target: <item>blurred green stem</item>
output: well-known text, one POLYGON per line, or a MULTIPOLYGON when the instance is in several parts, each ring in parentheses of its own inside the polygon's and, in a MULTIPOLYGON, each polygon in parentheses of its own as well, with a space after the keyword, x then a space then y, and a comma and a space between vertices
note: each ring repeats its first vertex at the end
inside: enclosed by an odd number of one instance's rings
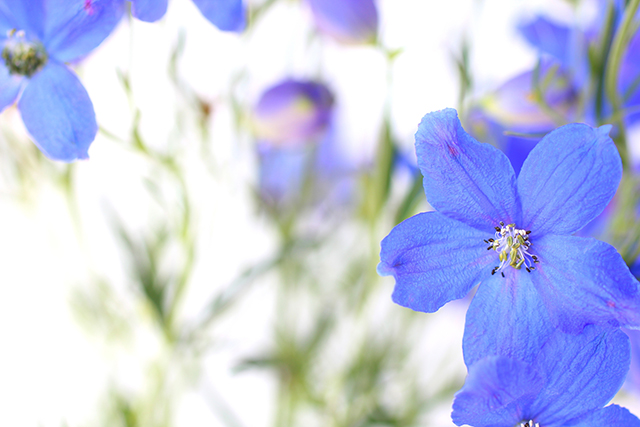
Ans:
POLYGON ((624 167, 628 167, 628 154, 626 142, 624 119, 622 115, 617 114, 622 108, 622 98, 618 91, 618 81, 621 63, 629 41, 632 35, 634 17, 640 5, 640 0, 630 0, 626 7, 622 23, 616 33, 609 56, 607 60, 605 79, 605 90, 613 109, 613 114, 616 119, 616 124, 619 129, 619 133, 616 142, 624 167))

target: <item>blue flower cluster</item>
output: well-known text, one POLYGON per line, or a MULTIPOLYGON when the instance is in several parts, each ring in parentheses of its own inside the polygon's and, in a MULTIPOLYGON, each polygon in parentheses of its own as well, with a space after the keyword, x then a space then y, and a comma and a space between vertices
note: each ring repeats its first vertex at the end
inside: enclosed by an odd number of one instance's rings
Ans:
POLYGON ((640 425, 640 420, 615 406, 601 409, 619 388, 629 367, 629 343, 619 326, 640 328, 640 291, 637 282, 616 250, 605 242, 570 235, 599 215, 616 191, 622 172, 620 157, 609 135, 611 125, 595 128, 582 124, 568 124, 549 133, 528 155, 517 178, 508 158, 494 146, 476 141, 462 127, 455 110, 447 109, 425 115, 416 134, 416 150, 428 201, 436 210, 417 215, 397 225, 382 242, 379 274, 395 276, 394 302, 418 311, 433 312, 450 300, 461 298, 479 285, 468 311, 463 342, 464 357, 470 373, 467 382, 457 396, 453 416, 455 423, 479 427, 525 425, 535 426, 596 425, 627 426, 640 425))

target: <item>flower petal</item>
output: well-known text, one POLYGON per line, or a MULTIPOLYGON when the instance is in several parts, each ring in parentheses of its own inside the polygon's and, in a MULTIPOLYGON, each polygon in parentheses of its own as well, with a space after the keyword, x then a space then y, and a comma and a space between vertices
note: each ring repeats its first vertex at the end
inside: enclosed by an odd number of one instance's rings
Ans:
POLYGON ((124 0, 47 0, 48 6, 48 12, 44 43, 48 53, 61 62, 66 62, 74 60, 87 54, 98 46, 115 28, 124 14, 125 8, 124 0))
POLYGON ((548 134, 536 146, 525 161, 518 179, 518 190, 522 203, 523 226, 537 234, 553 233, 558 234, 570 234, 580 229, 602 212, 615 193, 621 178, 622 170, 620 157, 612 140, 608 135, 612 126, 608 125, 595 129, 583 124, 570 124, 559 128, 548 134))
POLYGON ((451 108, 427 114, 423 117, 416 134, 416 148, 418 163, 424 177, 424 188, 429 203, 439 212, 449 217, 481 230, 491 231, 500 222, 520 224, 520 215, 516 192, 515 175, 508 158, 492 145, 479 143, 464 131, 454 109, 451 108))
POLYGON ((528 362, 535 358, 553 330, 549 320, 548 312, 530 279, 536 272, 528 273, 526 271, 507 268, 504 279, 499 273, 491 277, 479 286, 467 312, 463 343, 464 360, 469 367, 482 358, 493 355, 500 355, 528 362))
POLYGON ((23 76, 11 75, 4 63, 0 63, 0 112, 15 102, 21 90, 28 81, 23 76))
POLYGON ((168 0, 131 0, 131 12, 133 16, 142 21, 147 22, 154 22, 162 18, 166 13, 168 5, 168 0))
POLYGON ((397 281, 392 297, 394 302, 417 311, 434 312, 449 301, 463 297, 485 276, 489 275, 491 264, 497 262, 497 254, 493 251, 488 252, 483 240, 491 236, 456 221, 452 220, 437 212, 427 212, 412 217, 397 225, 381 243, 381 261, 377 267, 380 275, 393 275, 397 281))
POLYGON ((353 44, 374 42, 377 36, 379 18, 377 9, 373 0, 307 0, 312 12, 314 20, 319 29, 324 33, 343 43, 353 43, 353 44))
POLYGON ((529 417, 529 406, 543 387, 543 381, 534 368, 523 362, 505 357, 492 356, 482 359, 470 367, 468 376, 462 389, 456 394, 453 404, 452 421, 458 425, 468 424, 477 427, 492 427, 513 426, 529 417))
POLYGON ((549 54, 560 60, 564 64, 569 64, 568 56, 568 49, 570 46, 570 29, 566 27, 560 26, 550 21, 543 17, 538 16, 535 20, 523 25, 518 26, 520 31, 527 41, 541 52, 549 54))
POLYGON ((613 404, 591 413, 584 417, 564 425, 568 427, 640 427, 640 420, 636 416, 632 414, 625 408, 613 404))
POLYGON ((581 331, 586 324, 596 323, 603 325, 640 327, 640 294, 638 288, 638 282, 632 275, 621 257, 614 248, 606 243, 590 238, 567 236, 546 235, 540 239, 532 238, 533 246, 540 262, 531 277, 550 312, 553 323, 565 331, 575 333, 581 331))
POLYGON ((35 35, 38 39, 42 39, 44 26, 44 10, 45 12, 44 0, 3 0, 0 4, 0 30, 4 38, 7 31, 13 29, 18 30, 22 30, 31 35, 35 35))
POLYGON ((630 349, 628 337, 618 329, 604 329, 590 324, 580 335, 570 335, 559 332, 553 335, 541 350, 534 364, 538 372, 546 374, 546 384, 530 408, 536 415, 536 421, 545 426, 561 425, 565 422, 601 408, 614 396, 621 386, 629 367, 630 349))
POLYGON ((88 157, 87 151, 89 146, 94 139, 98 129, 92 103, 86 91, 76 76, 65 66, 50 60, 45 68, 34 76, 24 90, 18 104, 25 126, 39 148, 46 156, 54 160, 71 161, 88 157))
POLYGON ((218 28, 223 31, 236 32, 242 32, 246 25, 246 12, 242 0, 192 0, 204 16, 208 20, 218 28))

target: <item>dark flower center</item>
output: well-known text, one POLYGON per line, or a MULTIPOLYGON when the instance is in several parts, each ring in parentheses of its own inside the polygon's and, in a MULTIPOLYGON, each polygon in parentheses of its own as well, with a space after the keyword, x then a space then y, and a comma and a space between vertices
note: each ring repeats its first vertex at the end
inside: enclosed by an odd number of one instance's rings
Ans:
POLYGON ((491 273, 492 275, 498 272, 504 277, 504 270, 509 266, 517 270, 524 268, 529 272, 536 269, 533 264, 539 262, 538 257, 528 252, 532 244, 528 237, 532 232, 516 228, 515 224, 505 224, 501 221, 495 228, 496 232, 494 237, 484 241, 490 245, 487 249, 489 250, 494 249, 499 255, 500 265, 494 268, 491 273))
POLYGON ((534 423, 533 419, 528 421, 525 421, 521 422, 517 425, 514 427, 539 427, 541 426, 537 423, 534 423))
POLYGON ((48 58, 47 54, 42 44, 26 40, 24 32, 20 31, 10 30, 8 39, 2 51, 2 57, 10 74, 15 74, 30 77, 37 72, 42 69, 47 62, 48 58))

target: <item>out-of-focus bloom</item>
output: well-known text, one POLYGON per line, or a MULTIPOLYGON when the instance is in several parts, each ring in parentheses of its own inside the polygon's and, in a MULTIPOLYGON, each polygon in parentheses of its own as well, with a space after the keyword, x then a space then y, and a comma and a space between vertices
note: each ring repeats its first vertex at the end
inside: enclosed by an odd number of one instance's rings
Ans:
POLYGON ((640 330, 633 330, 624 328, 624 332, 628 335, 631 345, 631 360, 629 372, 627 375, 625 386, 630 389, 636 394, 640 394, 640 330))
MULTIPOLYGON (((209 21, 222 31, 237 32, 243 31, 246 25, 246 12, 242 0, 192 0, 203 15, 209 21)), ((165 15, 168 5, 168 0, 130 0, 132 4, 132 13, 134 17, 146 22, 154 22, 160 19, 165 15)))
POLYGON ((604 407, 613 397, 621 386, 629 366, 629 342, 624 333, 616 329, 602 330, 590 324, 578 335, 573 337, 556 331, 530 362, 524 362, 508 354, 495 355, 482 359, 470 367, 468 376, 464 386, 456 395, 453 406, 452 419, 458 425, 470 425, 476 427, 602 427, 640 427, 640 420, 626 409, 615 405, 604 407))
POLYGON ((273 205, 289 204, 293 201, 299 202, 305 198, 307 202, 320 200, 333 203, 344 199, 350 191, 352 172, 337 143, 332 121, 334 97, 326 86, 318 82, 293 80, 289 79, 277 84, 265 91, 255 107, 253 117, 254 131, 257 139, 260 164, 260 193, 263 199, 273 205))
POLYGON ((541 138, 534 136, 547 134, 556 127, 552 113, 567 118, 574 115, 576 94, 567 77, 562 75, 560 71, 545 61, 537 71, 529 71, 512 78, 483 100, 480 105, 470 112, 468 119, 472 134, 478 138, 491 143, 501 149, 510 160, 517 176, 530 151, 541 138))
POLYGON ((418 164, 424 177, 424 188, 428 202, 437 210, 414 216, 396 226, 382 242, 381 259, 378 270, 381 275, 393 275, 397 281, 392 297, 396 303, 418 311, 434 312, 447 302, 465 296, 476 284, 481 283, 468 311, 463 345, 465 362, 469 365, 489 354, 510 354, 525 361, 556 326, 567 332, 577 333, 587 324, 640 326, 640 296, 637 282, 616 250, 604 242, 570 235, 598 216, 616 191, 622 172, 620 157, 609 135, 610 125, 595 129, 583 124, 566 125, 548 134, 531 152, 517 178, 506 156, 491 145, 479 143, 464 131, 453 108, 425 115, 415 136, 418 164))
POLYGON ((40 150, 48 157, 55 160, 71 161, 88 157, 88 149, 98 130, 92 103, 86 91, 77 77, 65 64, 83 57, 100 44, 114 29, 124 13, 123 2, 114 0, 1 0, 0 5, 0 41, 3 61, 0 67, 0 111, 17 101, 24 125, 40 150))
POLYGON ((334 101, 332 94, 327 87, 320 83, 309 81, 286 80, 267 90, 261 97, 253 112, 253 124, 255 133, 258 138, 277 146, 294 145, 300 145, 317 139, 324 133, 330 122, 334 101))
POLYGON ((318 28, 327 35, 342 43, 351 44, 355 44, 374 43, 377 37, 378 25, 378 12, 374 0, 307 0, 312 12, 313 18, 318 28))

